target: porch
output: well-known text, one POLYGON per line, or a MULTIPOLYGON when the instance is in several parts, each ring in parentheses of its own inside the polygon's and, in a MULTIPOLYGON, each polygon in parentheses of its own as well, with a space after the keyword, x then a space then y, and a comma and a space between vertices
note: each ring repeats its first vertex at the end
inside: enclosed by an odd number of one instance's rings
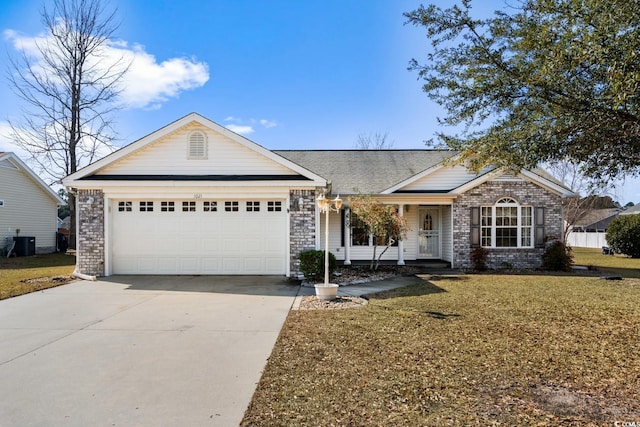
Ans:
MULTIPOLYGON (((395 243, 384 252, 380 262, 389 265, 405 265, 410 264, 428 267, 433 265, 437 268, 451 268, 453 263, 453 217, 451 204, 435 204, 431 205, 414 203, 395 204, 399 214, 406 218, 409 229, 406 238, 395 243)), ((375 250, 376 259, 387 246, 377 245, 376 238, 370 234, 363 225, 347 206, 339 212, 330 212, 329 217, 329 249, 339 263, 343 265, 365 264, 372 259, 375 250)), ((325 214, 319 214, 317 228, 319 230, 317 244, 318 249, 324 250, 325 214)))

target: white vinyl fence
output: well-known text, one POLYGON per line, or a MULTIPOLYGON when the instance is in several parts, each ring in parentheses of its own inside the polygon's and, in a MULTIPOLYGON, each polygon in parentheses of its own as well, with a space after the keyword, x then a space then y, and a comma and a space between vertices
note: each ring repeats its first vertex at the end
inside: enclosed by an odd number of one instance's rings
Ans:
POLYGON ((573 247, 602 248, 604 246, 608 246, 606 239, 606 232, 602 231, 594 232, 581 232, 573 231, 568 234, 567 239, 567 244, 573 247))

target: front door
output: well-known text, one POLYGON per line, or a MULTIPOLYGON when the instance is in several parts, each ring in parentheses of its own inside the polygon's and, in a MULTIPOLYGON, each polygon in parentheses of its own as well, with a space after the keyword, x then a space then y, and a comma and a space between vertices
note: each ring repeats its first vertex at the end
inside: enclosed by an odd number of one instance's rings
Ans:
POLYGON ((422 207, 419 211, 419 249, 418 258, 440 258, 440 207, 422 207))

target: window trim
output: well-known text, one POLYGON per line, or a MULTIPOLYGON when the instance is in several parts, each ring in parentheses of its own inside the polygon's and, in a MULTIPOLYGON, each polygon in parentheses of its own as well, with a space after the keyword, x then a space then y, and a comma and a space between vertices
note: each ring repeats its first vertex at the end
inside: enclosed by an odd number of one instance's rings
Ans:
POLYGON ((479 246, 494 249, 531 249, 535 247, 535 238, 536 210, 533 206, 520 203, 512 197, 501 197, 492 205, 481 205, 478 212, 479 217, 479 221, 476 225, 472 219, 472 224, 479 228, 478 239, 479 246), (507 230, 512 229, 516 231, 515 236, 505 238, 516 238, 516 245, 512 246, 498 245, 498 230, 507 230), (515 219, 516 224, 511 224, 505 225, 504 221, 499 225, 498 210, 502 208, 516 208, 516 212, 515 216, 499 216, 503 219, 515 219), (528 228, 528 238, 529 244, 524 246, 523 241, 527 236, 524 232, 528 228), (529 218, 528 224, 523 226, 523 218, 529 218), (526 213, 523 217, 523 211, 526 213))

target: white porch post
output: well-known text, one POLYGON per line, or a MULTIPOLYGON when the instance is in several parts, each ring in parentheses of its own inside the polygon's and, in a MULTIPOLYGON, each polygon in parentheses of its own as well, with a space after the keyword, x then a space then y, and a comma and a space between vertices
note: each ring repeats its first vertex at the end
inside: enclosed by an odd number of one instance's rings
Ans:
MULTIPOLYGON (((405 265, 404 256, 404 242, 401 238, 398 242, 398 254, 397 265, 405 265)), ((405 216, 404 215, 404 205, 399 203, 398 208, 398 212, 401 217, 405 216)))
POLYGON ((350 208, 346 207, 344 210, 345 219, 344 222, 344 232, 343 230, 344 238, 344 242, 345 254, 344 265, 351 265, 350 252, 351 245, 350 226, 350 208))

